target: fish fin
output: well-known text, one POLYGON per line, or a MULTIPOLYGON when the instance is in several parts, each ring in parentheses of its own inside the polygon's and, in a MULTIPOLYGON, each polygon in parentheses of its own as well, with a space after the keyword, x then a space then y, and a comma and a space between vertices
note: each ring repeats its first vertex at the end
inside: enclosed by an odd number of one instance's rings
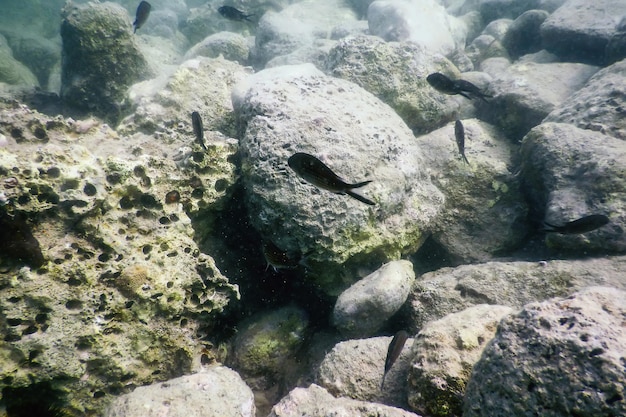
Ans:
POLYGON ((473 98, 472 96, 462 91, 459 91, 458 94, 461 95, 466 98, 470 100, 474 99, 473 98))
POLYGON ((461 154, 462 157, 466 164, 470 165, 470 164, 468 160, 464 154, 461 154))
POLYGON ((380 390, 383 391, 384 387, 385 380, 386 374, 387 373, 384 373, 382 378, 381 387, 380 385, 380 390))
POLYGON ((352 189, 356 188, 360 188, 372 182, 371 180, 367 180, 369 181, 365 181, 353 184, 348 184, 349 188, 352 189))
POLYGON ((345 193, 354 198, 364 203, 372 206, 376 204, 376 203, 371 200, 370 200, 365 197, 353 192, 350 190, 346 190, 345 193))
POLYGON ((254 23, 252 22, 254 21, 249 18, 256 15, 254 14, 248 14, 250 15, 245 15, 243 18, 243 20, 245 20, 249 22, 250 22, 254 23))
POLYGON ((547 232, 560 232, 560 227, 549 223, 544 221, 542 229, 540 229, 540 231, 547 232))

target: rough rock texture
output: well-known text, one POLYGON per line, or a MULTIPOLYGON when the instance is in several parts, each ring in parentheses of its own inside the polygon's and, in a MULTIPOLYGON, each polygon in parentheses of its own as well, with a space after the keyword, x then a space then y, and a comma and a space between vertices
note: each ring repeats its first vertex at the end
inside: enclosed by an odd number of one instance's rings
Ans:
POLYGON ((411 360, 408 378, 409 384, 408 401, 412 409, 427 415, 444 417, 461 415, 465 388, 474 365, 480 358, 485 347, 495 334, 498 322, 505 316, 513 312, 512 308, 503 306, 482 304, 465 309, 428 324, 417 335, 410 354, 411 360))
POLYGON ((519 185, 519 181, 513 174, 514 160, 517 150, 498 130, 486 123, 474 119, 462 120, 465 133, 465 154, 469 162, 469 165, 460 157, 455 139, 455 128, 453 123, 429 134, 418 138, 420 145, 425 151, 430 176, 433 182, 446 196, 446 206, 438 222, 432 237, 438 242, 453 256, 464 262, 484 261, 491 258, 496 254, 510 250, 522 244, 528 230, 526 202, 519 185))
POLYGON ((245 128, 241 141, 242 151, 242 172, 251 222, 260 233, 284 251, 295 250, 303 254, 308 279, 315 281, 323 291, 336 294, 358 279, 358 268, 374 270, 383 263, 416 250, 426 238, 428 227, 441 208, 442 200, 440 192, 430 183, 423 170, 422 153, 409 129, 390 108, 359 87, 346 81, 325 76, 310 65, 279 67, 259 72, 235 90, 233 97, 235 112, 245 128), (357 191, 375 202, 376 206, 369 206, 346 195, 337 195, 305 182, 287 165, 288 158, 296 152, 314 154, 339 175, 350 182, 373 180, 357 191))
POLYGON ((370 336, 380 329, 390 317, 399 310, 406 300, 415 279, 415 274, 411 262, 403 260, 389 262, 371 274, 363 278, 341 293, 335 304, 332 316, 332 322, 345 337, 365 337, 370 336))
POLYGON ((264 68, 268 68, 286 65, 296 65, 300 64, 311 63, 321 70, 325 68, 326 63, 328 59, 329 52, 337 43, 337 41, 328 39, 315 39, 311 44, 303 46, 286 55, 281 55, 271 59, 264 68))
POLYGON ((443 54, 447 54, 458 48, 464 48, 467 30, 463 23, 455 17, 448 14, 443 6, 434 0, 375 0, 368 8, 368 20, 370 34, 380 37, 387 41, 408 41, 420 46, 431 52, 443 54))
POLYGON ((212 58, 216 58, 221 55, 227 60, 233 61, 246 66, 250 52, 250 46, 248 40, 244 37, 236 33, 228 32, 220 32, 207 37, 187 51, 184 58, 186 60, 200 56, 212 58))
POLYGON ((486 349, 480 361, 476 364, 467 387, 463 417, 494 416, 520 417, 529 415, 529 410, 544 417, 586 416, 593 417, 626 415, 626 373, 624 369, 626 361, 626 328, 623 321, 626 316, 626 292, 608 287, 591 287, 564 299, 556 299, 528 305, 518 314, 507 317, 500 324, 495 337, 486 349))
POLYGON ((519 308, 528 303, 558 296, 566 296, 581 288, 592 285, 605 285, 626 289, 626 282, 623 278, 626 274, 626 257, 614 257, 603 259, 592 259, 576 261, 549 261, 545 263, 531 262, 493 262, 477 265, 467 265, 454 268, 445 268, 423 275, 417 279, 407 302, 412 324, 416 327, 411 331, 416 332, 426 323, 477 304, 496 304, 519 308))
POLYGON ((626 15, 626 3, 621 0, 598 0, 591 3, 585 0, 568 0, 558 9, 548 17, 541 27, 541 33, 544 48, 558 56, 565 61, 580 62, 595 65, 602 65, 605 60, 605 50, 609 40, 616 30, 616 24, 621 16, 626 15))
POLYGON ((567 124, 555 123, 544 123, 531 131, 524 139, 521 150, 523 179, 530 198, 538 217, 544 215, 545 221, 551 224, 562 224, 592 214, 604 214, 609 217, 610 223, 594 231, 578 235, 564 235, 553 233, 546 235, 548 245, 579 253, 622 253, 626 252, 626 166, 626 142, 567 124))
POLYGON ((502 44, 507 50, 512 58, 515 59, 525 54, 537 52, 542 49, 540 30, 541 25, 550 14, 544 10, 530 10, 523 13, 511 24, 502 40, 502 44))
POLYGON ((528 62, 514 64, 506 68, 504 72, 495 72, 491 74, 494 78, 490 86, 495 93, 488 110, 484 117, 489 121, 499 127, 512 139, 519 140, 531 129, 541 123, 544 118, 553 110, 564 102, 569 96, 582 87, 599 68, 584 64, 560 63, 539 64, 528 62))
MULTIPOLYGON (((21 242, 18 235, 3 236, 1 245, 2 271, 0 275, 0 333, 5 343, 0 346, 1 388, 18 390, 15 395, 24 398, 38 393, 30 388, 44 383, 59 391, 72 415, 97 416, 112 394, 123 393, 132 387, 178 376, 191 370, 194 358, 205 344, 194 336, 201 327, 210 334, 216 316, 238 292, 219 271, 212 258, 199 252, 190 217, 211 217, 211 210, 227 197, 235 180, 234 167, 228 160, 238 148, 232 143, 212 144, 203 163, 191 160, 182 168, 164 156, 164 149, 155 138, 123 138, 95 120, 52 119, 20 106, 12 108, 3 105, 0 115, 0 130, 9 143, 0 149, 0 217, 14 220, 31 230, 32 242, 38 242, 40 254, 29 256, 31 268, 13 260, 8 249, 21 242), (205 169, 208 163, 223 167, 221 173, 205 169)), ((34 243, 25 247, 33 252, 34 243)))
POLYGON ((313 384, 306 388, 297 388, 293 390, 277 404, 273 407, 271 412, 267 417, 286 417, 319 416, 364 417, 368 416, 385 417, 419 417, 418 415, 402 409, 379 404, 361 401, 345 398, 335 398, 324 389, 317 385, 313 384))
POLYGON ((151 417, 166 416, 175 417, 255 417, 255 409, 252 391, 241 379, 237 373, 223 366, 214 366, 205 369, 201 372, 169 380, 164 382, 137 388, 133 392, 119 397, 107 408, 104 417, 134 417, 138 416, 151 417))
POLYGON ((450 61, 438 54, 432 54, 423 48, 408 42, 386 42, 375 36, 360 35, 343 39, 330 51, 325 67, 328 74, 356 83, 393 108, 396 112, 415 133, 426 133, 440 126, 452 118, 452 113, 458 109, 458 105, 451 97, 439 93, 426 82, 427 75, 435 71, 459 75, 458 71, 450 61))
POLYGON ((564 102, 559 105, 546 117, 545 122, 553 122, 568 123, 583 129, 593 130, 618 139, 626 140, 626 117, 624 117, 624 103, 626 99, 626 59, 625 59, 599 71, 590 78, 584 87, 575 92, 564 102))
POLYGON ((191 113, 196 110, 201 116, 205 130, 218 130, 226 134, 234 134, 235 129, 232 113, 232 103, 230 99, 230 91, 236 83, 245 79, 248 75, 241 65, 221 58, 212 58, 198 57, 184 62, 169 76, 163 76, 137 84, 129 92, 130 101, 135 109, 133 114, 123 120, 118 130, 126 135, 140 132, 150 134, 156 132, 166 141, 172 134, 186 134, 189 146, 195 139, 191 122, 191 113))
POLYGON ((375 337, 373 338, 348 340, 338 343, 326 355, 320 365, 315 382, 337 397, 347 397, 358 400, 377 402, 396 407, 407 408, 407 377, 411 357, 410 353, 413 342, 412 338, 407 339, 401 354, 386 375, 382 391, 381 385, 387 351, 393 337, 375 337))
POLYGON ((324 38, 329 38, 333 27, 338 24, 357 20, 355 12, 339 0, 304 0, 286 7, 277 13, 269 12, 263 15, 259 22, 255 39, 254 64, 255 68, 262 68, 273 58, 291 53, 300 48, 311 45, 315 39, 324 38))
POLYGON ((91 2, 85 5, 68 4, 63 11, 63 20, 61 26, 61 35, 63 40, 62 83, 61 95, 64 102, 71 107, 91 112, 115 121, 119 119, 121 105, 126 96, 127 89, 134 83, 149 76, 146 60, 140 52, 133 37, 131 23, 126 10, 117 4, 109 2, 101 3, 91 2))

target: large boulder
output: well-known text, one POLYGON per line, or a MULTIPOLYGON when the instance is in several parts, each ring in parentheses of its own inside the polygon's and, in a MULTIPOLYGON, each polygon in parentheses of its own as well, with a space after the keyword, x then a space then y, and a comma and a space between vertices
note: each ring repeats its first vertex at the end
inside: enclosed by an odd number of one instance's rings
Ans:
POLYGON ((9 46, 7 40, 4 36, 0 35, 0 83, 5 83, 10 85, 33 86, 39 86, 39 82, 33 73, 21 62, 14 58, 13 52, 9 46))
POLYGON ((277 67, 257 73, 233 92, 234 109, 245 130, 241 140, 242 172, 251 222, 258 231, 283 251, 296 251, 303 255, 302 263, 307 269, 307 279, 315 281, 322 291, 336 295, 364 274, 358 271, 373 271, 383 263, 416 250, 428 236, 428 229, 442 207, 442 194, 431 184, 425 172, 421 149, 408 128, 392 110, 366 91, 347 81, 325 76, 310 65, 277 67), (288 166, 287 159, 298 151, 315 155, 347 181, 356 182, 371 179, 372 183, 356 191, 373 200, 375 206, 367 205, 347 195, 337 195, 305 182, 288 166))
POLYGON ((474 368, 467 387, 463 413, 463 417, 493 416, 526 417, 530 410, 537 415, 549 417, 584 416, 589 417, 626 415, 626 403, 624 389, 626 382, 624 347, 626 343, 626 328, 623 323, 626 312, 626 292, 611 287, 591 287, 564 299, 556 299, 527 305, 520 313, 504 318, 498 327, 497 333, 474 368))
POLYGON ((547 235, 547 243, 551 246, 570 251, 592 253, 626 253, 625 219, 626 213, 626 179, 623 174, 626 170, 626 142, 595 132, 578 128, 569 124, 557 123, 544 123, 532 130, 524 139, 521 150, 523 179, 538 223, 544 219, 547 223, 559 225, 591 214, 603 214, 609 217, 610 223, 598 229, 584 234, 568 235, 553 233, 547 235))
POLYGON ((137 82, 150 76, 146 60, 140 52, 133 36, 131 22, 127 12, 123 7, 111 2, 99 3, 90 2, 84 5, 69 4, 63 10, 63 20, 61 26, 61 35, 63 42, 62 57, 62 81, 61 96, 67 106, 92 113, 116 122, 120 119, 122 105, 129 87, 137 82))
POLYGON ((584 86, 576 91, 565 101, 559 104, 543 121, 548 122, 568 123, 583 129, 593 130, 618 139, 626 140, 626 119, 623 115, 623 104, 626 99, 626 59, 600 70, 592 76, 584 86))
POLYGON ((165 415, 173 417, 255 417, 255 410, 253 393, 236 372, 222 366, 211 366, 197 373, 176 378, 164 382, 136 388, 133 392, 118 397, 106 410, 104 417, 132 417, 140 415, 146 417, 156 417, 165 415))

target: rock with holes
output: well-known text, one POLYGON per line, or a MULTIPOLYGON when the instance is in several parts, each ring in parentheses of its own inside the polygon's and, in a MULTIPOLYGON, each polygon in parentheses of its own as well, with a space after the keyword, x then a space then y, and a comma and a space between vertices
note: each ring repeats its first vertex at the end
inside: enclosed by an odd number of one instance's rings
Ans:
POLYGON ((0 390, 12 391, 26 405, 39 402, 36 387, 47 387, 71 415, 99 415, 110 393, 122 393, 134 387, 190 373, 205 344, 196 335, 211 325, 230 300, 238 298, 238 289, 223 276, 210 256, 201 253, 195 239, 211 228, 207 222, 226 200, 236 178, 234 165, 229 161, 238 148, 234 142, 225 140, 208 142, 206 152, 199 147, 178 162, 166 154, 176 147, 144 135, 123 137, 96 120, 74 120, 42 115, 25 107, 0 103, 0 132, 6 139, 0 150, 0 237, 0 308, 3 318, 0 323, 0 390), (15 246, 34 248, 36 242, 41 254, 16 255, 15 246), (24 246, 24 236, 31 244, 24 246))
POLYGON ((494 416, 523 417, 532 414, 548 417, 583 416, 626 416, 626 329, 624 322, 626 315, 626 292, 611 287, 589 287, 567 298, 552 299, 544 302, 526 305, 520 313, 504 318, 499 326, 495 337, 486 348, 482 357, 474 367, 472 375, 467 387, 463 413, 463 417, 494 416))
POLYGON ((515 311, 510 307, 482 304, 446 316, 426 325, 417 335, 410 354, 411 362, 408 374, 408 401, 412 409, 430 416, 448 416, 461 415, 464 392, 473 366, 479 359, 485 347, 495 334, 497 323, 505 316, 515 311))

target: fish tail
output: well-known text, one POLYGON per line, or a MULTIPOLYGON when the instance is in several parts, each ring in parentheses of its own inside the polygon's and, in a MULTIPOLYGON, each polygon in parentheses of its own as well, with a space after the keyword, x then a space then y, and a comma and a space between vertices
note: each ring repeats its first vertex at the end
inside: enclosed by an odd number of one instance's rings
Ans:
POLYGON ((540 229, 540 231, 547 232, 559 232, 559 229, 561 229, 557 226, 544 221, 542 229, 540 229))
POLYGON ((349 184, 349 188, 352 189, 356 188, 360 188, 372 182, 373 181, 370 180, 366 181, 353 184, 349 184))
POLYGON ((472 96, 466 93, 461 91, 461 92, 457 93, 459 94, 466 98, 470 100, 474 99, 473 98, 472 96))
POLYGON ((380 388, 381 391, 383 391, 384 387, 384 385, 386 374, 383 374, 382 380, 380 388))
POLYGON ((350 190, 346 190, 345 193, 354 198, 364 203, 372 206, 376 204, 376 203, 371 200, 370 200, 365 197, 353 192, 350 190))
POLYGON ((246 15, 242 18, 245 20, 250 22, 254 22, 249 18, 256 15, 254 14, 248 14, 250 15, 246 15))
POLYGON ((464 154, 461 154, 462 157, 466 164, 470 165, 470 164, 468 160, 464 154))

